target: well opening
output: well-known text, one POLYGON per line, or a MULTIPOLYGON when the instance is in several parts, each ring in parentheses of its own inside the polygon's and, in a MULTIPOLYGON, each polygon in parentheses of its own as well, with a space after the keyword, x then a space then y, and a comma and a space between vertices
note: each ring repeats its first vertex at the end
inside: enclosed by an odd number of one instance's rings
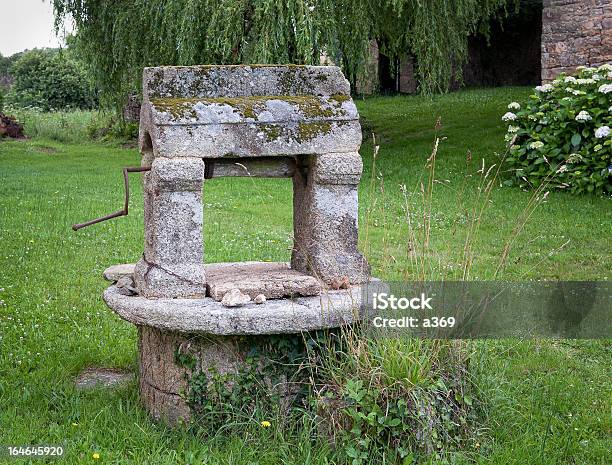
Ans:
POLYGON ((203 193, 202 200, 204 215, 204 263, 256 261, 273 262, 289 262, 293 245, 293 196, 292 181, 290 177, 264 177, 258 167, 249 166, 243 161, 236 161, 231 163, 215 164, 213 175, 203 183, 203 193))

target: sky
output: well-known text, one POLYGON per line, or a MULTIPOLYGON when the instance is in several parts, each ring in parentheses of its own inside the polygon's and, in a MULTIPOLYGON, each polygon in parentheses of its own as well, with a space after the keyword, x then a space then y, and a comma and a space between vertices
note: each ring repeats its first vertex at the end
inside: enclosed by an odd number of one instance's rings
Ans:
POLYGON ((57 47, 63 44, 63 40, 57 38, 54 32, 52 6, 49 0, 4 0, 0 0, 0 53, 4 56, 9 56, 17 52, 27 49, 50 47, 57 47))

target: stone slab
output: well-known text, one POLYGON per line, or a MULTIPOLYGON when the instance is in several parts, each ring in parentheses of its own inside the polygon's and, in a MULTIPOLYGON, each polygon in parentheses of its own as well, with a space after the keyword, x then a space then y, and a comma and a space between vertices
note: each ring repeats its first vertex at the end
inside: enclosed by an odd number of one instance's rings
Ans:
POLYGON ((351 98, 345 95, 337 94, 332 96, 315 96, 311 95, 289 96, 263 96, 208 98, 156 98, 149 100, 152 112, 152 122, 157 125, 210 125, 243 123, 247 122, 266 124, 313 121, 346 121, 359 119, 356 107, 351 98))
POLYGON ((103 275, 104 279, 112 282, 116 282, 125 277, 132 277, 134 273, 135 264, 120 264, 116 265, 112 265, 104 270, 103 275))
POLYGON ((268 299, 280 299, 286 297, 319 295, 321 291, 321 286, 317 279, 304 273, 291 269, 287 263, 252 262, 240 262, 236 263, 222 263, 205 265, 207 280, 207 295, 217 301, 221 301, 226 293, 236 288, 253 299, 262 293, 268 299))
POLYGON ((146 123, 143 118, 143 137, 149 134, 152 140, 155 157, 198 157, 202 158, 239 157, 294 156, 313 154, 353 152, 358 151, 362 141, 361 127, 358 120, 288 122, 282 123, 261 123, 247 122, 235 124, 217 124, 203 125, 191 124, 168 126, 161 126, 146 123))
MULTIPOLYGON (((254 300, 259 294, 263 294, 267 299, 275 299, 292 296, 309 296, 318 295, 321 291, 321 285, 315 278, 307 274, 290 269, 289 263, 269 262, 255 262, 221 263, 205 264, 204 268, 208 286, 208 295, 218 301, 222 300, 224 294, 233 288, 237 288, 248 295, 254 300)), ((116 282, 123 277, 130 277, 134 275, 135 264, 119 264, 107 268, 103 274, 108 281, 116 282)))
POLYGON ((361 286, 354 286, 347 290, 325 291, 318 296, 269 300, 262 304, 250 303, 242 307, 228 308, 211 298, 193 299, 149 299, 139 296, 127 296, 120 294, 116 286, 112 285, 104 291, 103 297, 108 306, 122 318, 134 324, 155 327, 163 330, 199 334, 224 335, 250 335, 287 334, 338 327, 351 324, 360 320, 361 286))
POLYGON ((143 93, 145 99, 171 97, 178 98, 201 97, 224 97, 294 95, 317 95, 350 94, 350 84, 337 66, 263 65, 203 65, 201 66, 166 66, 145 68, 143 74, 143 93))

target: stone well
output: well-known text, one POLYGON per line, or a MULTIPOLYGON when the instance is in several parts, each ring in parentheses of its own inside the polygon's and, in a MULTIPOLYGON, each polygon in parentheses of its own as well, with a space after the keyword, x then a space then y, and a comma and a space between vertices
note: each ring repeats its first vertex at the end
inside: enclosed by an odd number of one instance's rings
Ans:
POLYGON ((109 268, 104 275, 114 283, 103 294, 108 307, 139 328, 140 393, 144 404, 154 417, 173 423, 190 418, 190 411, 185 396, 192 370, 237 373, 245 359, 250 339, 282 334, 296 334, 351 324, 358 319, 362 285, 370 280, 369 266, 357 248, 358 186, 363 168, 360 156, 361 133, 357 110, 350 96, 349 84, 337 67, 289 66, 210 66, 146 68, 144 72, 143 99, 140 122, 140 146, 143 167, 151 169, 144 174, 145 241, 143 256, 137 264, 109 268), (206 179, 228 176, 287 177, 293 181, 294 244, 290 263, 267 263, 257 262, 205 264, 203 245, 203 215, 202 194, 206 179), (176 362, 176 352, 187 346, 196 363, 188 368, 176 362))

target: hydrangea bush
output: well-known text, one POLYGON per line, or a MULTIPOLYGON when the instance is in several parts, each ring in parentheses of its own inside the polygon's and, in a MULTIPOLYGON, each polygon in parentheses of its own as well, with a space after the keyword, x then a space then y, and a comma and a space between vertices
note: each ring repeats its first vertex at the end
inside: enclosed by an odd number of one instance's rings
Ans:
POLYGON ((505 185, 519 185, 523 187, 537 187, 546 182, 547 187, 566 189, 576 193, 612 193, 612 65, 607 64, 596 68, 580 67, 575 76, 561 75, 551 83, 536 87, 527 104, 523 106, 516 102, 509 103, 507 113, 502 116, 502 121, 509 123, 508 132, 505 137, 510 146, 506 162, 512 175, 505 185))

